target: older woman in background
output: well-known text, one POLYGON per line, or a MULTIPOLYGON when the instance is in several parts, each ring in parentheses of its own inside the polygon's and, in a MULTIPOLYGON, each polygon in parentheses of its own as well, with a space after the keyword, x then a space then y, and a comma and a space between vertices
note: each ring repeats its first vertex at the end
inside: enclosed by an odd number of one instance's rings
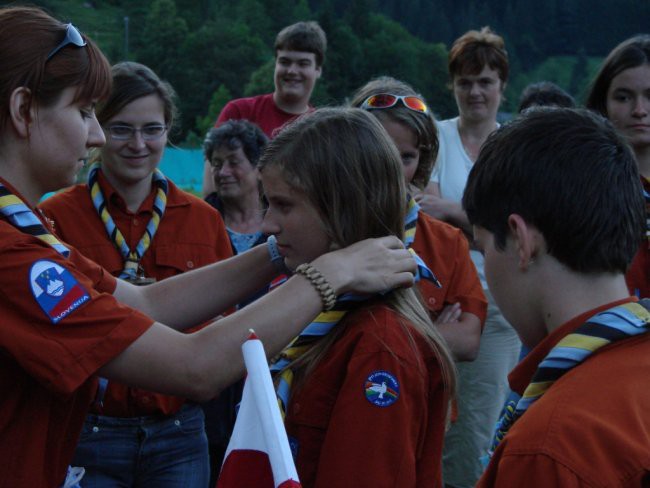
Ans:
MULTIPOLYGON (((471 237, 472 229, 460 203, 468 176, 483 144, 491 133, 498 127, 497 114, 508 78, 509 66, 503 39, 485 27, 479 31, 469 31, 455 41, 450 51, 448 65, 454 95, 460 116, 437 123, 440 145, 437 161, 427 190, 416 198, 424 211, 463 230, 471 237)), ((473 487, 483 470, 480 458, 486 455, 500 410, 509 391, 507 375, 517 362, 521 345, 516 333, 502 315, 493 300, 485 282, 483 256, 475 249, 470 252, 488 299, 488 313, 481 340, 478 356, 473 363, 459 364, 458 418, 446 435, 444 459, 444 480, 449 487, 466 488, 473 487)))
POLYGON ((225 222, 234 252, 238 254, 265 240, 261 227, 264 215, 264 205, 261 197, 259 173, 256 167, 259 158, 268 139, 258 126, 246 120, 230 120, 216 128, 211 129, 207 134, 203 145, 205 160, 210 163, 216 191, 206 196, 206 201, 220 212, 225 222))
MULTIPOLYGON (((256 167, 268 138, 257 125, 246 120, 230 120, 208 131, 203 145, 205 160, 209 163, 216 190, 204 199, 220 212, 225 222, 233 253, 240 254, 265 241, 267 237, 261 229, 265 208, 261 194, 261 186, 259 172, 256 167)), ((236 417, 236 406, 241 399, 243 382, 238 382, 222 392, 218 397, 203 405, 210 454, 211 476, 210 487, 215 485, 236 417)), ((239 308, 267 293, 268 286, 240 303, 239 308)))

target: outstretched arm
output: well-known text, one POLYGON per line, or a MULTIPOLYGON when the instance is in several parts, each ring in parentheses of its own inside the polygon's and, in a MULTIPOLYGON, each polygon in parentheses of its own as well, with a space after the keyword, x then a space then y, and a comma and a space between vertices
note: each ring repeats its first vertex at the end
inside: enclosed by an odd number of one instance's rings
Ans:
MULTIPOLYGON (((252 327, 264 343, 268 355, 275 355, 323 309, 320 293, 301 275, 295 275, 277 289, 244 308, 193 334, 181 334, 157 322, 123 352, 99 371, 102 376, 139 387, 203 400, 213 397, 222 389, 241 377, 244 371, 240 348, 252 327)), ((126 295, 133 302, 144 301, 146 312, 153 312, 154 317, 166 316, 177 324, 201 322, 201 317, 215 317, 218 313, 217 308, 230 300, 235 301, 252 290, 244 283, 252 277, 243 277, 245 271, 253 271, 259 266, 267 282, 274 273, 266 249, 255 248, 243 262, 243 268, 232 264, 237 257, 208 267, 178 276, 148 287, 135 287, 121 284, 115 296, 126 295)), ((366 240, 319 257, 312 263, 332 286, 336 294, 352 291, 371 293, 413 284, 415 261, 395 236, 366 240)))

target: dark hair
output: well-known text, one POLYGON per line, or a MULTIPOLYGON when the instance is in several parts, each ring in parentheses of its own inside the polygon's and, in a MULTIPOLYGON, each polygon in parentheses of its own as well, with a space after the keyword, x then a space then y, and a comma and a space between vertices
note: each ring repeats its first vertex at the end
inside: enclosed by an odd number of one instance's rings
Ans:
POLYGON ((635 36, 624 41, 614 48, 603 62, 597 74, 590 87, 585 106, 607 117, 607 94, 612 81, 620 73, 625 70, 646 64, 650 64, 650 35, 644 34, 635 36))
POLYGON ((496 71, 502 83, 507 83, 509 72, 508 56, 502 37, 494 33, 487 25, 479 31, 471 30, 465 33, 454 42, 449 52, 448 59, 448 70, 452 79, 458 75, 478 75, 486 65, 496 71))
MULTIPOLYGON (((430 106, 427 114, 418 113, 399 103, 389 109, 371 110, 370 112, 379 118, 385 116, 407 127, 415 133, 420 151, 420 159, 418 167, 413 177, 412 182, 417 188, 422 189, 427 185, 438 153, 439 143, 433 114, 430 106)), ((387 93, 395 95, 416 96, 424 100, 423 96, 419 94, 408 84, 388 76, 382 76, 372 80, 358 90, 351 99, 350 105, 359 108, 368 97, 381 93, 387 93)))
POLYGON ((462 202, 471 223, 484 228, 494 234, 495 246, 503 251, 509 234, 508 216, 515 213, 543 233, 548 253, 570 269, 580 273, 625 272, 639 246, 645 227, 645 209, 642 188, 633 153, 606 119, 587 110, 559 108, 540 108, 526 112, 490 135, 470 173, 462 202))
POLYGON ((165 122, 171 132, 177 113, 175 101, 176 95, 170 84, 162 80, 147 66, 134 62, 119 62, 112 67, 113 87, 107 100, 98 106, 97 115, 98 121, 103 125, 121 111, 125 106, 138 99, 153 94, 157 95, 163 103, 165 122))
POLYGON ((308 21, 304 22, 298 22, 282 29, 277 35, 275 40, 274 49, 277 56, 277 50, 288 50, 295 51, 310 52, 315 55, 316 65, 318 68, 324 63, 327 46, 327 39, 325 33, 317 22, 313 21, 308 21))
POLYGON ((518 111, 520 113, 531 107, 550 106, 571 108, 575 107, 575 102, 574 98, 560 87, 554 83, 546 81, 529 84, 522 92, 520 99, 518 111))
POLYGON ((203 145, 204 156, 206 160, 210 160, 215 149, 224 146, 231 150, 241 148, 252 166, 256 166, 261 154, 269 139, 257 125, 246 120, 229 120, 215 128, 211 128, 207 133, 203 145))
POLYGON ((31 7, 9 7, 0 9, 0 132, 4 131, 9 120, 9 100, 13 91, 20 87, 28 88, 32 94, 29 104, 37 104, 45 107, 56 103, 64 89, 71 87, 77 87, 73 102, 84 100, 92 101, 105 98, 109 93, 111 84, 110 65, 100 50, 88 37, 82 34, 87 44, 82 48, 72 45, 64 47, 48 60, 48 54, 65 38, 67 25, 56 20, 40 9, 31 7))

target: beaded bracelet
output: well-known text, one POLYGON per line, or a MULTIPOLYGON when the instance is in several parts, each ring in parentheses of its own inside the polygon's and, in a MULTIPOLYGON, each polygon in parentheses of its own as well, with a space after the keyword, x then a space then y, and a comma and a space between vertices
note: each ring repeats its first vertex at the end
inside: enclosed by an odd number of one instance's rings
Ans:
POLYGON ((315 267, 308 263, 303 263, 296 268, 295 272, 301 274, 307 278, 320 294, 323 305, 323 311, 328 311, 332 309, 336 302, 336 295, 331 285, 315 267))

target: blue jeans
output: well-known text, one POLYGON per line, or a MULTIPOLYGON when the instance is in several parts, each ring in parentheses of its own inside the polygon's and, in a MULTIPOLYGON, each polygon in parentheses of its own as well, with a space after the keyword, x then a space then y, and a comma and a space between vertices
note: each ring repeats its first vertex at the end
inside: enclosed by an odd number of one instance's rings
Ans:
POLYGON ((118 418, 95 415, 87 416, 72 465, 85 467, 86 473, 80 483, 83 488, 155 487, 160 488, 207 488, 209 479, 209 464, 207 442, 204 426, 204 416, 200 406, 186 403, 177 414, 168 417, 154 416, 127 418, 118 418))

